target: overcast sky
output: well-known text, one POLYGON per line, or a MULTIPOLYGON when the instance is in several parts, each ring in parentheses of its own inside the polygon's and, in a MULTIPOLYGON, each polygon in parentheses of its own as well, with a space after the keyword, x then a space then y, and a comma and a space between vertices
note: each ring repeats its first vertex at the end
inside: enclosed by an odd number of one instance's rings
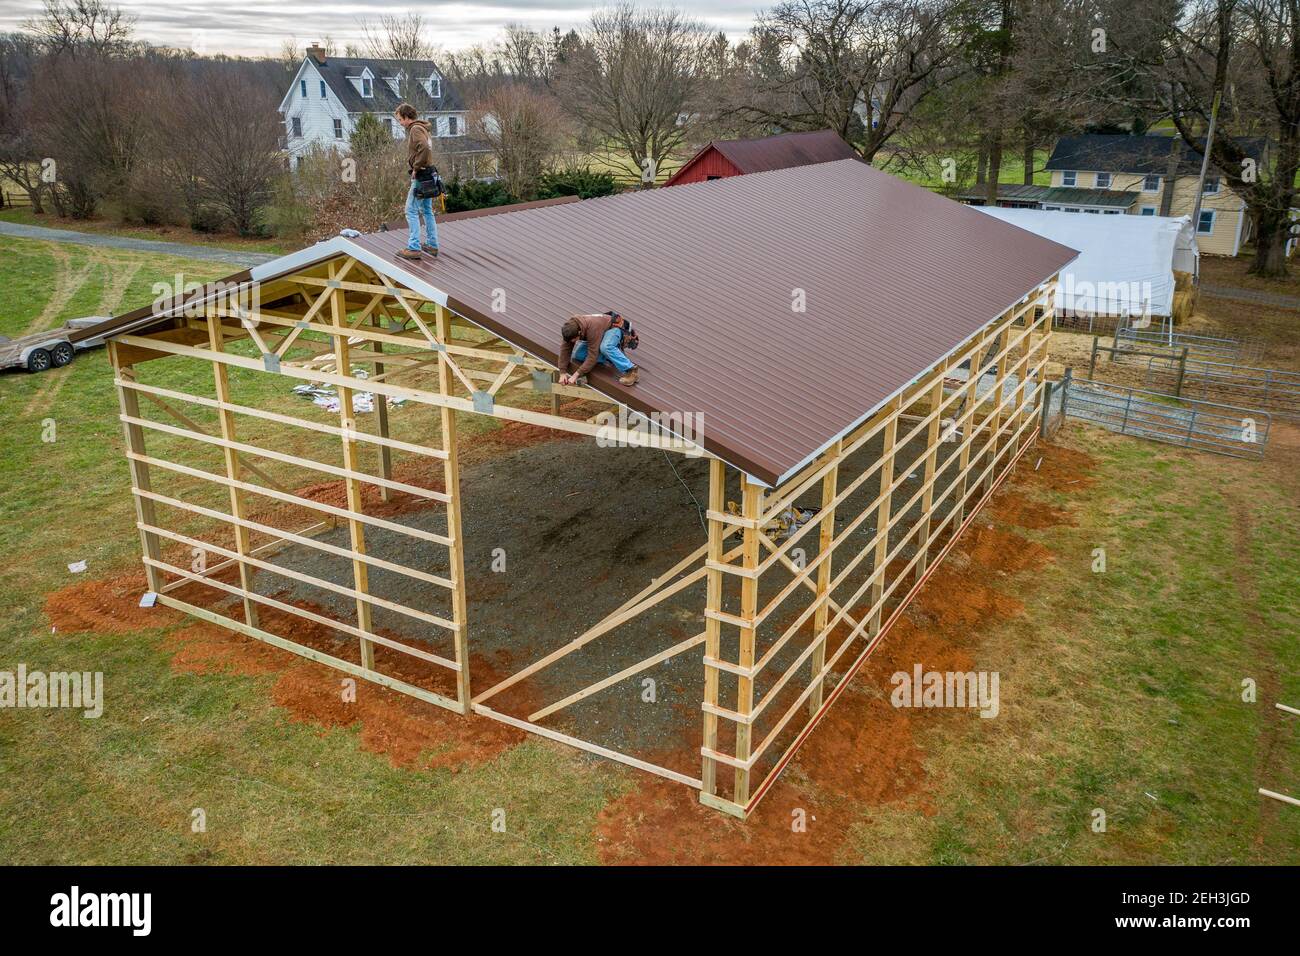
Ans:
MULTIPOLYGON (((156 44, 192 48, 198 52, 240 55, 278 55, 283 39, 295 38, 300 46, 328 34, 340 49, 361 36, 360 20, 388 12, 419 11, 430 25, 434 39, 444 50, 493 41, 507 22, 520 22, 544 31, 557 24, 563 28, 582 24, 597 4, 578 0, 499 0, 495 2, 446 2, 442 0, 412 0, 406 3, 362 2, 355 0, 228 0, 224 3, 198 0, 121 0, 116 4, 136 18, 136 37, 156 44)), ((693 15, 737 38, 746 33, 757 9, 764 5, 760 0, 698 0, 687 5, 693 15)), ((0 33, 18 29, 22 21, 40 12, 42 0, 0 0, 0 33)))

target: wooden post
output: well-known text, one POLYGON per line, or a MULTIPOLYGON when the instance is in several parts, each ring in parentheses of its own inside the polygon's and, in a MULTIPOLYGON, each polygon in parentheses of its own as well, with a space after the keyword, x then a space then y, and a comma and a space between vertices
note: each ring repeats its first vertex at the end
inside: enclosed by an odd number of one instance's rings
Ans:
POLYGON ((835 462, 822 480, 822 502, 820 518, 818 559, 822 562, 818 568, 816 599, 818 607, 814 615, 813 632, 817 645, 811 657, 811 675, 815 686, 808 702, 810 713, 815 714, 822 704, 824 680, 819 675, 825 665, 826 638, 822 633, 826 626, 829 612, 829 595, 833 559, 828 555, 834 536, 835 511, 833 503, 838 492, 838 471, 844 443, 842 439, 834 444, 829 453, 835 462))
MULTIPOLYGON (((373 392, 377 418, 378 434, 384 438, 389 438, 389 409, 387 396, 383 393, 373 392)), ((379 448, 380 473, 383 478, 392 480, 392 452, 389 446, 382 444, 379 448)), ((385 365, 377 361, 374 366, 374 375, 381 380, 385 373, 385 365)), ((383 502, 390 502, 391 492, 387 486, 381 486, 380 492, 383 502)), ((383 341, 373 341, 373 348, 376 353, 382 354, 384 346, 383 341)), ((381 321, 377 314, 372 314, 372 325, 381 326, 381 321)))
MULTIPOLYGON (((971 452, 976 435, 975 430, 979 420, 978 381, 980 377, 976 370, 976 363, 972 358, 971 369, 973 374, 968 377, 965 394, 960 406, 962 414, 967 418, 959 454, 959 465, 960 477, 956 503, 957 513, 954 526, 959 528, 965 518, 967 503, 968 476, 971 457, 971 452)), ((979 352, 983 352, 986 340, 981 342, 979 352)), ((981 357, 977 351, 976 359, 981 357)))
MULTIPOLYGON (((710 460, 709 513, 720 514, 725 511, 726 466, 719 458, 710 460)), ((711 516, 708 520, 707 561, 716 565, 723 560, 723 546, 726 533, 723 522, 711 516)), ((706 609, 716 612, 722 610, 723 572, 710 566, 706 573, 706 609)), ((717 660, 720 653, 721 621, 705 615, 705 656, 717 660)), ((719 673, 717 668, 706 664, 703 700, 706 704, 714 707, 718 705, 719 685, 719 673)), ((703 747, 711 751, 717 751, 718 733, 718 716, 706 710, 704 714, 703 747)), ((705 755, 702 767, 702 794, 715 795, 717 790, 716 779, 717 761, 705 755)))
POLYGON ((1001 408, 1009 358, 1008 351, 1012 330, 1011 323, 1007 321, 997 339, 997 349, 999 354, 996 377, 991 396, 994 409, 986 447, 989 451, 989 460, 990 466, 984 483, 986 493, 990 490, 996 478, 999 441, 998 435, 1003 419, 1003 412, 1001 408))
MULTIPOLYGON (((755 571, 759 563, 760 545, 757 523, 762 513, 764 494, 761 487, 752 483, 747 475, 742 477, 742 515, 755 525, 744 529, 742 560, 745 571, 755 571)), ((755 576, 742 578, 740 618, 752 623, 758 609, 758 580, 755 576)), ((756 627, 740 627, 740 641, 738 663, 741 668, 751 668, 755 661, 756 627)), ((753 708, 753 677, 738 676, 736 713, 746 717, 753 708)), ((736 730, 736 759, 743 761, 748 759, 751 746, 752 728, 748 722, 738 722, 736 730)), ((736 767, 733 800, 743 806, 749 799, 750 770, 736 767)))
MULTIPOLYGON (((147 455, 142 427, 128 422, 123 422, 126 447, 130 453, 140 456, 147 455)), ((134 489, 147 492, 151 490, 149 469, 147 463, 128 457, 128 462, 134 489)), ((119 409, 123 416, 138 419, 140 415, 137 393, 129 388, 118 384, 119 409)), ((153 501, 138 494, 133 494, 138 522, 151 526, 158 527, 153 501)), ((117 343, 109 340, 108 347, 110 359, 118 377, 124 380, 135 381, 135 372, 132 367, 122 365, 117 343)), ((160 560, 161 551, 157 535, 140 528, 143 555, 155 561, 160 560)), ((159 594, 163 589, 162 573, 156 566, 145 562, 145 573, 150 590, 159 594)))
MULTIPOLYGON (((444 489, 447 496, 447 535, 451 540, 449 546, 449 576, 453 582, 452 593, 455 651, 455 659, 461 668, 457 675, 457 696, 465 714, 470 712, 471 702, 470 665, 467 638, 467 606, 460 496, 457 425, 456 411, 444 405, 440 409, 442 447, 446 454, 444 462, 444 489)), ((449 355, 444 348, 439 354, 439 390, 444 397, 454 394, 449 355)), ((436 337, 444 347, 451 339, 451 322, 447 310, 441 305, 435 307, 436 337)))
MULTIPOLYGON (((229 495, 231 514, 238 519, 246 519, 246 509, 242 491, 232 483, 240 481, 241 468, 239 452, 227 446, 223 451, 227 477, 231 480, 229 495)), ((258 606, 247 594, 253 592, 253 570, 245 561, 240 559, 239 566, 245 621, 250 627, 258 627, 258 606)), ((212 362, 216 399, 222 403, 231 403, 227 366, 219 362, 212 362)), ((223 352, 225 335, 221 319, 209 311, 207 317, 210 345, 214 352, 223 352)), ((245 558, 251 550, 250 533, 246 527, 237 524, 232 528, 237 553, 241 559, 245 558)), ((236 441, 236 433, 234 413, 222 407, 218 412, 222 437, 228 442, 236 441)))
MULTIPOLYGON (((330 296, 330 309, 335 360, 338 375, 351 376, 351 367, 345 290, 339 287, 325 293, 330 296)), ((337 387, 345 469, 351 472, 361 472, 358 442, 351 436, 357 429, 353 404, 354 388, 341 384, 337 387)), ((363 491, 359 480, 350 476, 344 479, 349 513, 364 514, 363 491)), ((362 595, 369 595, 368 564, 358 558, 352 558, 354 587, 362 595)), ((348 518, 351 549, 359 555, 366 553, 364 524, 354 518, 348 518)), ((359 595, 355 601, 358 628, 368 633, 373 633, 371 604, 359 595)), ((361 665, 368 670, 375 670, 373 642, 360 638, 361 665)), ((338 274, 338 264, 332 261, 328 267, 331 279, 338 274)))
POLYGON ((935 414, 927 429, 927 452, 923 475, 924 489, 922 496, 921 528, 917 545, 921 555, 915 570, 917 581, 923 576, 928 566, 934 481, 939 445, 942 438, 940 416, 936 413, 943 400, 943 385, 945 368, 936 370, 936 379, 928 397, 930 413, 935 414))
POLYGON ((870 619, 869 632, 873 637, 880 632, 882 616, 879 604, 883 595, 885 572, 883 566, 888 555, 888 527, 891 519, 892 489, 895 473, 895 459, 898 419, 902 407, 901 398, 893 400, 890 418, 885 426, 882 449, 883 464, 880 469, 880 503, 877 510, 877 539, 872 569, 874 579, 871 590, 871 606, 876 608, 870 619))

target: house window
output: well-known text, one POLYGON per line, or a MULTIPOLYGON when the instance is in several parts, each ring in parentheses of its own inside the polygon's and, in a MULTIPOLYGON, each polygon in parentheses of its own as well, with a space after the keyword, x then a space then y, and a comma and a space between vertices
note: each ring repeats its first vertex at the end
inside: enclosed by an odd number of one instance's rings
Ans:
MULTIPOLYGON (((1042 208, 1046 211, 1061 211, 1061 207, 1056 205, 1046 205, 1042 208)), ((720 178, 718 177, 708 177, 711 178, 720 178)))
POLYGON ((1069 187, 1075 187, 1077 184, 1077 171, 1070 170, 1066 170, 1061 172, 1061 178, 1062 186, 1069 187))
POLYGON ((1108 215, 1118 215, 1120 210, 1111 209, 1103 210, 1103 214, 1108 215))
POLYGON ((454 116, 448 118, 448 134, 452 136, 458 135, 458 118, 454 116))
POLYGON ((1097 172, 1095 175, 1095 184, 1097 189, 1108 189, 1111 184, 1111 174, 1107 172, 1097 172))
POLYGON ((291 120, 292 135, 295 137, 302 137, 302 127, 301 118, 295 115, 291 120))
POLYGON ((1202 210, 1200 214, 1197 230, 1198 234, 1212 235, 1216 216, 1216 210, 1202 210))
POLYGON ((1081 212, 1080 208, 1076 207, 1064 207, 1061 211, 1068 213, 1079 213, 1081 212))
POLYGON ((1100 210, 1092 208, 1088 208, 1083 210, 1084 213, 1091 214, 1100 214, 1100 210))
POLYGON ((337 118, 333 120, 333 125, 334 137, 337 139, 343 139, 343 123, 342 119, 337 118))
POLYGON ((1140 214, 1142 216, 1155 216, 1157 211, 1155 207, 1149 206, 1141 207, 1140 214))
POLYGON ((372 81, 370 77, 362 77, 362 96, 370 99, 373 95, 372 81))
POLYGON ((389 117, 384 119, 384 125, 387 132, 391 135, 393 132, 393 121, 391 117, 389 117))
POLYGON ((1159 192, 1161 184, 1161 177, 1158 175, 1145 175, 1143 183, 1143 192, 1159 192))
POLYGON ((319 84, 320 94, 320 98, 325 99, 327 96, 327 89, 325 81, 322 79, 319 84))
POLYGON ((307 87, 306 78, 300 80, 300 92, 302 97, 305 98, 307 97, 307 87))
POLYGON ((1220 190, 1220 181, 1219 177, 1207 177, 1204 183, 1203 194, 1208 195, 1218 194, 1220 190))
POLYGON ((440 87, 440 77, 436 76, 430 76, 428 83, 428 89, 431 96, 437 98, 441 96, 440 87))

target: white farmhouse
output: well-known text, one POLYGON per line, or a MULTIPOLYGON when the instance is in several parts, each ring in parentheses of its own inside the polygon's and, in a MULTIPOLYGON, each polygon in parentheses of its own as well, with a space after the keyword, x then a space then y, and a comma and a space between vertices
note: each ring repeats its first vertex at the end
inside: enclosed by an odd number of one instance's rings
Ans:
POLYGON ((405 89, 407 97, 434 129, 436 150, 450 159, 451 168, 441 170, 445 178, 487 178, 495 175, 495 159, 485 145, 466 135, 467 111, 460 97, 432 61, 403 62, 367 58, 331 56, 320 46, 309 47, 278 109, 285 123, 287 150, 295 167, 301 156, 314 147, 346 151, 357 120, 362 114, 371 113, 399 140, 406 134, 392 115, 402 99, 399 90, 405 89), (413 72, 416 83, 404 83, 407 71, 413 72))

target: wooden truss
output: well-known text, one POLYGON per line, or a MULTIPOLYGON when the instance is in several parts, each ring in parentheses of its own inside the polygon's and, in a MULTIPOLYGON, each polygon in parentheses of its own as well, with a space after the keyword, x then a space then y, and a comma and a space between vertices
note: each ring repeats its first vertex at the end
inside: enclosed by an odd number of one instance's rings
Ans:
POLYGON ((592 413, 615 404, 593 389, 557 385, 552 367, 454 314, 368 263, 342 254, 277 278, 216 296, 143 332, 116 334, 110 342, 147 581, 160 603, 461 714, 475 713, 693 786, 707 805, 746 817, 1036 433, 1036 412, 1051 323, 1049 283, 982 330, 781 486, 769 489, 732 473, 741 501, 729 511, 727 464, 711 458, 707 541, 582 635, 487 689, 472 691, 457 436, 458 411, 678 453, 705 454, 699 446, 661 430, 619 426, 592 413), (702 767, 699 779, 558 731, 543 723, 554 714, 676 656, 699 650, 704 668, 702 767), (702 581, 706 592, 699 633, 520 718, 489 707, 490 699, 702 581), (335 387, 339 405, 337 423, 326 423, 236 402, 230 378, 251 371, 335 387), (368 552, 367 537, 380 533, 405 535, 447 553, 444 574, 386 561, 368 552), (144 380, 149 361, 167 356, 209 365, 212 394, 194 394, 144 380), (249 420, 335 444, 338 465, 245 439, 249 420), (355 608, 349 621, 257 589, 257 574, 329 592, 355 608), (397 400, 436 409, 438 441, 431 444, 390 435, 388 402, 397 400), (300 619, 356 640, 354 661, 327 652, 265 623, 272 617, 300 619), (376 595, 369 579, 375 569, 417 580, 439 599, 435 610, 408 606, 376 595), (270 560, 291 544, 351 563, 351 578, 345 584, 270 560), (445 528, 415 527, 368 503, 401 495, 442 512, 445 528), (342 484, 342 504, 305 496, 270 472, 287 466, 342 484), (403 640, 375 624, 377 612, 411 621, 444 641, 403 640), (220 463, 204 469, 151 451, 155 443, 172 451, 205 447, 220 463), (359 391, 375 396, 375 430, 362 430, 352 408, 359 391), (215 590, 229 614, 181 599, 198 587, 215 590), (395 462, 428 464, 442 480, 416 483, 395 462), (818 508, 813 519, 792 525, 781 516, 811 501, 818 508), (311 522, 288 529, 269 516, 304 511, 311 522), (416 661, 431 677, 416 683, 395 660, 416 661), (320 540, 321 530, 347 527, 347 545, 320 540), (217 558, 196 568, 173 556, 187 551, 217 558), (215 523, 222 536, 186 533, 195 522, 215 523), (863 467, 860 453, 878 441, 883 451, 863 467), (923 452, 908 462, 899 453, 920 443, 923 452), (729 788, 718 777, 719 764, 732 770, 729 788))

